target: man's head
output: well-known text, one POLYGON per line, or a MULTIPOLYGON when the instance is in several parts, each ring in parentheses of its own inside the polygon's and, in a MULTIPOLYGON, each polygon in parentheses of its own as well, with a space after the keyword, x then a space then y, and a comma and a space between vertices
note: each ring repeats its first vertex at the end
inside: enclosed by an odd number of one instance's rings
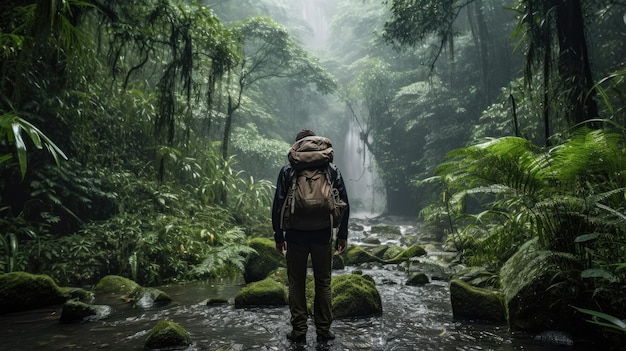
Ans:
POLYGON ((310 136, 314 136, 316 135, 312 130, 308 129, 302 129, 297 135, 295 141, 298 141, 306 137, 310 136))

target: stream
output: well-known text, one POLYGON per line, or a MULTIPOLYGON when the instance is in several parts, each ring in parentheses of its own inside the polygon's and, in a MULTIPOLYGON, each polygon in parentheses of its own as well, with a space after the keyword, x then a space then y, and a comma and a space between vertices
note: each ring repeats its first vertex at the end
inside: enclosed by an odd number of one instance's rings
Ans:
MULTIPOLYGON (((533 335, 512 333, 503 325, 453 319, 447 282, 435 280, 423 286, 409 286, 404 284, 408 275, 407 270, 395 265, 368 265, 358 269, 374 278, 382 299, 383 315, 366 318, 336 320, 332 326, 338 337, 325 345, 318 345, 315 339, 315 330, 310 320, 306 345, 293 345, 286 339, 285 334, 289 329, 289 311, 287 306, 239 309, 234 308, 233 299, 243 285, 243 281, 197 282, 157 287, 168 294, 174 301, 167 306, 147 308, 133 307, 118 299, 105 299, 98 297, 94 304, 109 305, 111 309, 110 315, 103 319, 75 324, 60 324, 61 307, 42 309, 0 316, 0 349, 5 351, 22 350, 143 350, 147 335, 157 321, 165 319, 177 322, 190 333, 194 344, 184 350, 236 351, 245 350, 416 350, 523 350, 533 351, 554 350, 583 350, 572 346, 561 346, 537 340, 533 335), (212 298, 226 298, 230 303, 208 306, 207 301, 212 298)), ((342 270, 334 271, 334 275, 350 273, 356 267, 347 267, 342 270)), ((356 235, 351 244, 357 244, 362 237, 356 235)))

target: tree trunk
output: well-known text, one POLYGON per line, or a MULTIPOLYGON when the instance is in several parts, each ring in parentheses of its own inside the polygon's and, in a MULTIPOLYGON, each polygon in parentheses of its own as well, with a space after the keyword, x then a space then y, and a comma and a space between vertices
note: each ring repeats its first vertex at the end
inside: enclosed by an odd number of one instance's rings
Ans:
POLYGON ((587 47, 584 31, 585 27, 580 0, 559 0, 557 4, 557 31, 560 48, 559 49, 558 68, 562 81, 570 83, 566 88, 568 92, 567 98, 569 109, 566 113, 569 120, 577 124, 598 116, 598 111, 593 92, 593 80, 588 56, 587 47))

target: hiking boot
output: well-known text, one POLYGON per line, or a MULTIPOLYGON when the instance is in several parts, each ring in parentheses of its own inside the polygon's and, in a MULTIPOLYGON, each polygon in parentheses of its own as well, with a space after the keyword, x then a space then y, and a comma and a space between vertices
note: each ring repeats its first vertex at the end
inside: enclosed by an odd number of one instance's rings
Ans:
POLYGON ((334 332, 330 331, 325 331, 327 332, 318 332, 317 335, 317 341, 320 342, 324 342, 335 339, 335 335, 334 332))
POLYGON ((293 342, 298 343, 305 343, 306 341, 306 333, 299 333, 292 331, 286 334, 287 339, 293 342))

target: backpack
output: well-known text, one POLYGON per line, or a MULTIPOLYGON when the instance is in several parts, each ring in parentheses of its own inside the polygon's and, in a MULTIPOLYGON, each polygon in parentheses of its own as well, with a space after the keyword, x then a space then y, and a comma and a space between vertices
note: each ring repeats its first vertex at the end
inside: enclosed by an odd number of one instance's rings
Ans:
POLYGON ((347 205, 340 197, 338 190, 333 186, 331 172, 329 164, 333 159, 332 142, 327 138, 315 136, 309 136, 298 141, 290 148, 288 158, 292 167, 290 175, 292 182, 281 210, 282 228, 300 230, 317 230, 331 227, 335 228, 339 226, 347 205))

